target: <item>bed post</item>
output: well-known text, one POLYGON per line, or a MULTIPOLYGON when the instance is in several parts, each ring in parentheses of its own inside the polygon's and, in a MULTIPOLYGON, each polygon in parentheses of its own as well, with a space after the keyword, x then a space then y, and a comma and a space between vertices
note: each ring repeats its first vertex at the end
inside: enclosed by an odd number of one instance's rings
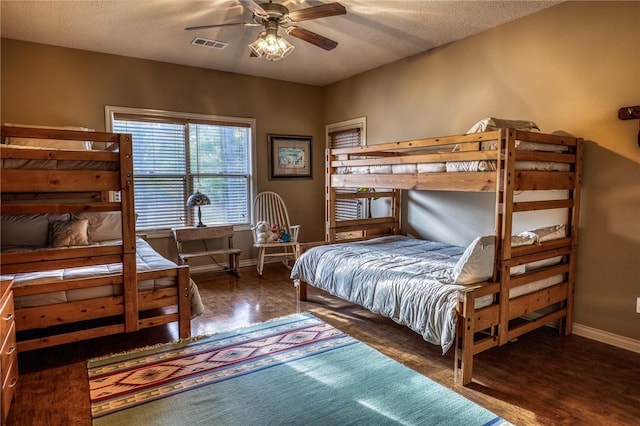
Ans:
POLYGON ((474 305, 473 292, 465 292, 459 296, 463 300, 459 300, 457 314, 458 317, 457 326, 455 347, 454 366, 454 379, 457 384, 465 386, 472 381, 474 345, 474 332, 475 328, 473 310, 474 312, 474 305))
POLYGON ((569 286, 568 291, 569 296, 566 303, 566 310, 567 310, 564 327, 564 333, 568 335, 572 334, 573 316, 573 297, 575 286, 576 265, 577 261, 578 239, 579 219, 582 175, 583 153, 583 139, 579 137, 575 149, 575 157, 576 155, 575 166, 574 187, 572 191, 571 198, 573 198, 573 206, 570 210, 569 214, 571 238, 571 244, 572 246, 569 260, 570 266, 569 270, 568 283, 569 286))
POLYGON ((400 234, 401 228, 401 190, 397 189, 393 189, 393 197, 392 214, 394 225, 393 234, 400 234))
POLYGON ((511 245, 511 238, 513 227, 513 210, 515 175, 515 133, 513 129, 502 129, 501 134, 501 140, 504 145, 504 150, 498 150, 504 152, 504 176, 497 195, 499 206, 498 204, 500 222, 496 238, 496 246, 500 248, 496 258, 496 268, 500 268, 500 306, 498 340, 498 344, 502 345, 507 342, 509 327, 509 313, 510 261, 512 256, 511 245))
POLYGON ((335 242, 335 218, 333 213, 335 208, 335 199, 334 190, 331 186, 331 151, 328 147, 325 151, 325 242, 335 242))
POLYGON ((307 301, 307 283, 303 281, 299 280, 296 280, 295 283, 297 290, 296 294, 299 301, 307 301))
POLYGON ((131 332, 139 330, 138 295, 137 280, 135 220, 134 211, 133 178, 132 140, 130 134, 119 134, 120 173, 120 191, 121 213, 122 217, 123 277, 124 312, 125 332, 131 332))
POLYGON ((139 330, 138 299, 137 284, 137 278, 136 253, 125 253, 123 256, 123 263, 122 261, 124 308, 124 322, 125 332, 133 332, 139 330))
POLYGON ((191 333, 191 285, 189 273, 189 268, 187 265, 178 267, 177 272, 178 303, 179 329, 179 336, 181 339, 190 337, 191 333))

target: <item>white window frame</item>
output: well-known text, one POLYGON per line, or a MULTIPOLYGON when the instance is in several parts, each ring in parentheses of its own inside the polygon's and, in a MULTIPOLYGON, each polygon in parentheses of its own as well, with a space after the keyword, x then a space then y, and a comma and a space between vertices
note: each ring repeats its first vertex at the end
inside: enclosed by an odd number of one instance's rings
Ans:
MULTIPOLYGON (((247 223, 233 225, 235 231, 251 230, 251 218, 253 217, 252 206, 255 195, 256 181, 257 174, 255 157, 256 149, 256 119, 244 117, 235 117, 182 112, 165 110, 117 106, 105 105, 105 127, 107 132, 112 132, 112 126, 114 115, 119 113, 126 114, 157 117, 164 118, 175 118, 219 122, 243 124, 251 129, 251 138, 249 151, 249 172, 247 202, 248 203, 247 210, 248 214, 247 223)), ((165 237, 170 235, 170 230, 148 231, 155 237, 165 237)))
POLYGON ((345 130, 359 128, 361 133, 361 146, 367 146, 366 130, 367 126, 366 117, 360 117, 354 119, 328 124, 325 127, 325 132, 326 136, 325 143, 325 148, 329 148, 329 133, 345 130))

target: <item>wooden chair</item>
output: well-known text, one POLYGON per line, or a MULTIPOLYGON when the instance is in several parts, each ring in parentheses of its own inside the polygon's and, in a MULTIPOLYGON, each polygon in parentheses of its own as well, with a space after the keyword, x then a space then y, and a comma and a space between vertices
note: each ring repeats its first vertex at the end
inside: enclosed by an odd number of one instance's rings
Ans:
POLYGON ((228 255, 228 265, 220 265, 223 271, 229 271, 238 277, 241 277, 238 269, 241 250, 233 247, 233 239, 234 231, 231 225, 224 226, 191 227, 183 228, 173 228, 172 230, 176 243, 179 262, 182 265, 187 264, 190 259, 198 257, 210 257, 217 264, 215 256, 228 255), (194 241, 199 239, 204 244, 205 251, 185 251, 183 242, 194 241), (226 248, 214 249, 208 249, 206 240, 226 239, 226 248))
POLYGON ((254 241, 254 247, 259 249, 257 264, 257 272, 260 277, 262 274, 265 258, 280 258, 285 266, 289 266, 287 262, 292 259, 295 261, 300 256, 300 246, 298 242, 298 236, 300 225, 291 225, 285 204, 280 196, 276 192, 267 191, 258 194, 254 200, 253 205, 253 223, 252 230, 254 241), (257 224, 262 221, 266 221, 270 226, 276 224, 278 228, 283 229, 290 237, 289 242, 260 242, 258 238, 257 224))

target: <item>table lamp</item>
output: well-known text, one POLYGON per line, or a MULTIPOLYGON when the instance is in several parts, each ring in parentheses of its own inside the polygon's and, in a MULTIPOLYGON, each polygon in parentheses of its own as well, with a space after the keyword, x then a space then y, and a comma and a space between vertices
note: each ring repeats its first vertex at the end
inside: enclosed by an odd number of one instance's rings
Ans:
POLYGON ((191 195, 187 200, 186 205, 188 207, 193 207, 198 206, 198 223, 195 227, 207 227, 202 221, 201 208, 202 205, 210 205, 211 203, 209 197, 202 193, 197 191, 191 195))

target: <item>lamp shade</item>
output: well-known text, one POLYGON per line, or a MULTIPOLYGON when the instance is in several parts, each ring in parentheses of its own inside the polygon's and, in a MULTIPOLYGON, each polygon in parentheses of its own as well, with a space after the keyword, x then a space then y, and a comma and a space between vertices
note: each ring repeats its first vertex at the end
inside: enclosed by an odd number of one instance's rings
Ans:
POLYGON ((198 191, 194 193, 187 199, 186 204, 187 207, 192 207, 204 205, 209 205, 211 204, 210 200, 208 196, 198 191))

